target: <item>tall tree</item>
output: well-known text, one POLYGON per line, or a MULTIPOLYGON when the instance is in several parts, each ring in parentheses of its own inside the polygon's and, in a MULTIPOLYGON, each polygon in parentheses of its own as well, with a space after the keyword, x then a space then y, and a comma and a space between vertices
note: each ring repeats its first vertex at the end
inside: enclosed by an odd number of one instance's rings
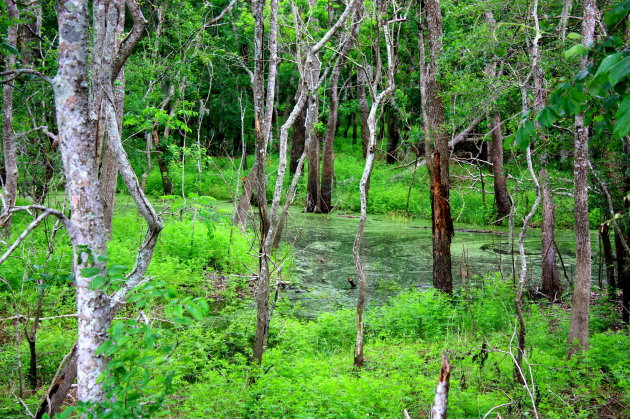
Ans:
MULTIPOLYGON (((589 129, 584 120, 584 114, 578 114, 575 119, 575 126, 576 132, 574 158, 574 210, 576 241, 576 270, 574 282, 567 356, 569 358, 575 353, 586 348, 588 344, 591 277, 591 248, 588 209, 588 146, 590 134, 589 129)), ((595 30, 597 15, 597 6, 595 0, 584 0, 584 12, 582 24, 582 43, 587 46, 592 46, 595 39, 595 30)), ((588 58, 584 57, 582 61, 582 68, 586 69, 588 65, 588 58)))
POLYGON ((430 183, 432 215, 433 269, 433 285, 438 289, 447 293, 452 293, 451 255, 450 250, 451 240, 454 233, 450 209, 450 196, 449 168, 450 152, 448 144, 448 134, 445 123, 445 113, 442 98, 442 88, 437 78, 438 70, 438 58, 442 53, 442 17, 439 0, 426 0, 425 5, 425 12, 429 51, 428 65, 424 71, 424 93, 426 97, 426 108, 425 135, 430 140, 426 142, 425 153, 427 165, 430 176, 430 183))
MULTIPOLYGON (((0 185, 5 190, 0 197, 2 200, 2 213, 0 213, 0 227, 4 227, 6 237, 10 236, 11 222, 10 210, 15 204, 17 192, 18 170, 17 163, 15 139, 13 123, 13 104, 14 80, 3 83, 2 90, 2 126, 5 172, 4 185, 0 185)), ((13 20, 7 30, 7 43, 14 48, 17 46, 19 12, 15 0, 5 0, 5 3, 8 17, 13 20)), ((5 70, 8 72, 13 71, 16 63, 16 55, 10 51, 5 62, 5 70)))

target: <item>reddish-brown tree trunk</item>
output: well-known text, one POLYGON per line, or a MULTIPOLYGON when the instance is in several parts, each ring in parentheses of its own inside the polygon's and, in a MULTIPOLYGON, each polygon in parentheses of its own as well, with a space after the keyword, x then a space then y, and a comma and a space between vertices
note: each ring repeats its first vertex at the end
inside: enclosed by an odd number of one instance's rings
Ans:
POLYGON ((430 173, 431 189, 433 241, 433 283, 436 288, 447 293, 452 293, 452 279, 450 245, 454 230, 450 212, 449 179, 449 156, 448 137, 445 127, 445 113, 441 95, 442 89, 437 79, 438 64, 437 60, 442 51, 442 19, 439 0, 426 0, 425 4, 430 58, 425 74, 424 84, 426 100, 426 133, 432 146, 425 150, 427 162, 432 161, 433 165, 427 165, 430 173))

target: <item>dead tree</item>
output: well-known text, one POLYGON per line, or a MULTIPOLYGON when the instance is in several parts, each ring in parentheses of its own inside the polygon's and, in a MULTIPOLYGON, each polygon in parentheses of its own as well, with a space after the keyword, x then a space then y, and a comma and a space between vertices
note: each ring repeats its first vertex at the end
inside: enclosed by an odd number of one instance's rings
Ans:
POLYGON ((434 419, 442 419, 446 418, 448 403, 448 396, 450 384, 450 364, 446 354, 442 353, 442 363, 434 400, 431 417, 434 419))

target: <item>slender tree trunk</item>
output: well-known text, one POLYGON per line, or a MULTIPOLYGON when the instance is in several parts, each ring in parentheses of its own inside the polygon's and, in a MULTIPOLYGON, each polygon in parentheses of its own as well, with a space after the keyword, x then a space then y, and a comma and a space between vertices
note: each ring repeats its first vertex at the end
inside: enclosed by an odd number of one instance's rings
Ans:
MULTIPOLYGON (((591 276, 591 251, 588 212, 588 146, 590 134, 588 128, 584 123, 584 114, 578 114, 575 120, 576 135, 574 157, 574 208, 576 239, 576 270, 573 293, 567 356, 569 358, 575 353, 586 348, 588 344, 591 276)), ((582 42, 588 46, 593 45, 596 22, 597 8, 595 0, 584 0, 584 17, 582 25, 582 42)), ((588 64, 586 57, 582 63, 582 68, 586 68, 588 64)))
POLYGON ((433 405, 431 418, 436 419, 445 419, 448 405, 448 396, 450 384, 450 364, 446 355, 442 353, 442 363, 433 405))
POLYGON ((306 119, 306 106, 298 115, 296 119, 293 131, 293 137, 290 160, 290 165, 289 170, 290 174, 294 174, 304 149, 306 134, 306 129, 305 125, 306 119))
POLYGON ((366 157, 369 141, 369 134, 368 121, 369 109, 366 92, 367 76, 362 68, 357 71, 357 93, 359 108, 360 121, 363 156, 366 157))
MULTIPOLYGON (((18 172, 15 143, 15 135, 13 129, 13 94, 14 90, 13 81, 2 84, 2 113, 3 141, 5 172, 5 181, 4 185, 0 185, 4 188, 4 192, 1 197, 3 206, 0 216, 0 227, 4 227, 5 235, 10 237, 11 223, 11 217, 9 211, 15 204, 17 189, 18 172)), ((7 28, 7 43, 17 48, 18 23, 15 23, 7 28)), ((5 0, 6 8, 8 17, 14 19, 19 19, 19 14, 15 0, 5 0)), ((9 71, 14 69, 16 62, 16 56, 9 53, 6 59, 5 70, 9 71)))
POLYGON ((438 289, 447 293, 452 293, 452 279, 450 245, 454 231, 450 212, 449 169, 450 151, 448 145, 448 136, 445 126, 444 106, 442 100, 441 93, 442 89, 437 79, 438 64, 437 60, 442 51, 442 19, 439 0, 425 0, 430 58, 426 74, 427 132, 433 144, 434 151, 432 157, 430 148, 425 151, 427 161, 434 161, 430 169, 431 187, 433 246, 433 285, 438 289))
POLYGON ((612 248, 609 231, 610 226, 608 222, 605 222, 600 225, 599 233, 601 240, 603 251, 603 262, 605 267, 606 273, 607 285, 610 295, 614 297, 616 293, 615 266, 615 259, 612 248))
MULTIPOLYGON (((113 215, 118 176, 118 170, 115 158, 109 147, 105 146, 103 152, 101 172, 99 179, 101 187, 101 199, 103 203, 104 211, 104 222, 105 226, 111 237, 113 215)), ((122 120, 124 111, 125 83, 124 69, 121 70, 114 84, 114 98, 117 116, 119 136, 122 136, 122 120)), ((124 6, 123 6, 116 26, 115 35, 117 40, 120 39, 124 31, 124 6)), ((120 43, 116 40, 116 54, 118 53, 120 43)))
POLYGON ((541 169, 539 173, 542 197, 542 227, 541 231, 542 243, 541 249, 542 265, 542 291, 551 302, 555 301, 560 297, 561 291, 560 277, 556 261, 556 254, 554 244, 555 212, 555 207, 549 183, 549 176, 546 169, 541 169))
POLYGON ((305 63, 306 73, 308 76, 307 84, 309 87, 309 99, 306 118, 306 133, 309 146, 307 150, 308 160, 308 174, 307 185, 306 212, 317 212, 320 206, 320 178, 319 174, 320 168, 319 160, 320 150, 320 142, 317 134, 315 131, 315 126, 319 118, 318 110, 319 106, 318 98, 312 88, 317 83, 321 69, 321 62, 318 56, 308 55, 305 63))

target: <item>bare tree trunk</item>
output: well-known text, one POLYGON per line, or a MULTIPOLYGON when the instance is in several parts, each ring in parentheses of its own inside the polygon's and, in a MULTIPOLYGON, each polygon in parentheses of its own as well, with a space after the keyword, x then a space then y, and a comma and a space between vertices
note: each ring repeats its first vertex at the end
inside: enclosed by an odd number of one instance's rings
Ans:
POLYGON ((445 419, 448 405, 448 397, 450 382, 450 364, 446 355, 442 353, 442 364, 439 377, 432 409, 432 419, 445 419))
POLYGON ((427 162, 433 160, 433 167, 428 166, 431 179, 432 222, 433 240, 433 285, 438 289, 447 293, 452 293, 452 279, 450 245, 454 231, 450 212, 449 183, 449 167, 450 153, 445 125, 444 107, 441 95, 441 87, 437 80, 438 65, 437 60, 442 51, 442 19, 439 0, 427 0, 425 3, 430 57, 426 75, 426 103, 427 127, 426 131, 433 143, 434 152, 432 157, 430 149, 425 150, 427 162))
MULTIPOLYGON (((573 293, 567 356, 569 358, 575 353, 586 348, 588 344, 591 277, 591 251, 588 212, 588 144, 590 135, 589 130, 584 124, 584 114, 578 114, 575 120, 576 135, 574 157, 574 208, 576 239, 576 270, 573 293)), ((597 11, 597 6, 595 0, 584 0, 584 18, 582 24, 582 41, 587 46, 593 45, 594 39, 597 11)), ((582 69, 587 68, 588 62, 586 57, 582 63, 582 69)))
POLYGON ((555 212, 555 207, 549 183, 549 176, 546 169, 539 170, 539 175, 542 197, 542 225, 541 232, 542 244, 541 248, 542 266, 542 291, 551 302, 556 301, 560 297, 562 289, 561 288, 559 272, 556 262, 556 254, 554 244, 555 212))
MULTIPOLYGON (((13 94, 14 90, 13 81, 2 84, 2 113, 3 141, 5 172, 5 181, 4 185, 0 185, 4 188, 4 192, 0 197, 2 200, 2 214, 0 214, 0 227, 4 227, 5 236, 10 236, 11 222, 10 210, 15 204, 17 192, 18 169, 17 164, 15 142, 15 135, 13 129, 13 94)), ((17 48, 18 23, 16 22, 7 28, 7 43, 17 48)), ((6 8, 8 17, 14 19, 19 19, 19 14, 15 0, 5 0, 6 8)), ((16 62, 16 55, 9 53, 6 59, 5 70, 10 71, 14 69, 16 62)))

